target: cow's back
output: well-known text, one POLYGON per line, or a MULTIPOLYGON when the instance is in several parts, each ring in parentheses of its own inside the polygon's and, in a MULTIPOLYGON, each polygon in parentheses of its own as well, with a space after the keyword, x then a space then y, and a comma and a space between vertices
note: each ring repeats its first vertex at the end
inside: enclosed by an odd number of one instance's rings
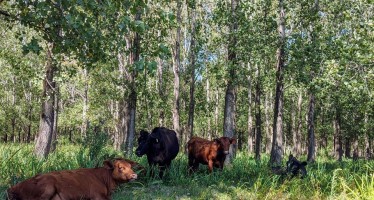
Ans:
POLYGON ((164 150, 162 151, 163 157, 164 155, 165 160, 170 161, 174 159, 177 155, 179 151, 179 144, 176 133, 175 131, 162 127, 157 127, 153 129, 152 134, 153 135, 158 138, 162 141, 164 146, 164 150))
POLYGON ((193 159, 203 164, 207 164, 208 158, 210 152, 211 146, 213 142, 210 141, 199 137, 192 137, 187 144, 188 151, 188 155, 189 159, 193 159))
POLYGON ((110 174, 106 168, 96 168, 94 169, 86 169, 68 170, 51 172, 33 177, 23 182, 17 184, 9 189, 8 192, 9 199, 27 199, 31 200, 36 199, 77 199, 90 199, 105 198, 110 195, 110 185, 106 185, 110 182, 110 174))

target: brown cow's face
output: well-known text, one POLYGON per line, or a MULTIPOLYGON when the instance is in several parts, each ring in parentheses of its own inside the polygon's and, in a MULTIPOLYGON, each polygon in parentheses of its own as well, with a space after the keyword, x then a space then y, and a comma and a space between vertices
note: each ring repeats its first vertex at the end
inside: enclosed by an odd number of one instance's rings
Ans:
POLYGON ((131 164, 122 159, 118 159, 113 162, 113 174, 112 174, 114 179, 120 182, 125 182, 132 181, 136 179, 137 179, 137 174, 132 170, 131 165, 131 164))
POLYGON ((219 149, 221 149, 224 153, 226 156, 229 152, 229 149, 231 144, 236 144, 236 139, 235 137, 231 138, 226 137, 222 137, 220 138, 215 140, 215 142, 219 145, 219 149))

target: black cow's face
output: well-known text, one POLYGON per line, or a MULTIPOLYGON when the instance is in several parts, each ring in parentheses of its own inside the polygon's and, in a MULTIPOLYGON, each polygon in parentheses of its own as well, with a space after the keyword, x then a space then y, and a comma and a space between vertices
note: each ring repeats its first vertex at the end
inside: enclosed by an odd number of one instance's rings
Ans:
POLYGON ((157 154, 157 151, 163 148, 161 141, 159 140, 161 139, 156 138, 152 135, 147 132, 142 130, 140 133, 140 137, 138 139, 138 147, 136 150, 136 154, 139 158, 140 157, 145 154, 151 149, 157 154))
POLYGON ((148 139, 149 137, 149 133, 146 131, 141 130, 140 133, 140 137, 138 139, 138 147, 135 152, 138 157, 140 157, 146 153, 148 151, 149 147, 149 143, 148 139))
POLYGON ((306 168, 305 167, 307 164, 307 162, 302 162, 298 161, 292 154, 289 156, 289 160, 287 162, 287 173, 291 173, 293 177, 294 176, 298 175, 299 173, 301 174, 301 178, 305 177, 307 174, 306 168))
POLYGON ((231 138, 227 137, 223 137, 213 140, 219 145, 219 149, 226 155, 229 153, 229 149, 231 144, 235 144, 236 143, 236 139, 235 137, 231 138))

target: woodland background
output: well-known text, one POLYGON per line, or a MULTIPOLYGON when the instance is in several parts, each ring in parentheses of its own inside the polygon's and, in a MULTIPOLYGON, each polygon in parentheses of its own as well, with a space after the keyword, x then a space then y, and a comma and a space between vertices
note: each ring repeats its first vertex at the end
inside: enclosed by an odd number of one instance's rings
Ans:
POLYGON ((210 139, 222 136, 238 137, 238 150, 253 153, 258 160, 264 154, 271 154, 270 162, 278 165, 286 154, 305 155, 310 162, 320 155, 334 157, 339 160, 343 158, 373 157, 374 115, 373 89, 374 85, 373 2, 369 0, 333 1, 318 0, 312 1, 296 0, 282 1, 258 0, 204 1, 196 0, 188 1, 148 0, 129 1, 87 1, 83 0, 61 1, 47 1, 1 0, 0 5, 0 35, 0 135, 2 143, 35 143, 34 155, 44 158, 52 151, 58 151, 55 144, 78 143, 84 141, 88 134, 105 133, 114 149, 122 151, 131 156, 139 129, 150 130, 157 126, 164 126, 176 131, 183 146, 193 134, 210 139))
POLYGON ((134 160, 149 168, 146 159, 132 155, 140 129, 151 131, 157 125, 176 130, 182 148, 163 179, 147 175, 134 182, 119 187, 113 195, 113 199, 374 199, 374 164, 373 160, 374 116, 374 27, 373 23, 374 5, 373 0, 220 0, 152 0, 0 0, 0 197, 6 197, 6 188, 33 176, 50 171, 100 166, 103 160, 119 156, 134 160), (235 137, 239 140, 227 157, 228 164, 223 171, 215 171, 210 175, 204 167, 192 175, 187 174, 187 160, 183 147, 192 135, 211 139, 222 136, 235 137), (307 162, 308 176, 303 179, 275 175, 268 166, 283 166, 290 153, 307 162))

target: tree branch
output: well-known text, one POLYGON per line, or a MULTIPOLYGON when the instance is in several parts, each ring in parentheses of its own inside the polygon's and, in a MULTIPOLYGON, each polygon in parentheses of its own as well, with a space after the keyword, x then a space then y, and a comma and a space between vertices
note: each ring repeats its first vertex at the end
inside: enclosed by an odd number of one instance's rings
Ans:
MULTIPOLYGON (((11 17, 11 16, 8 12, 1 10, 0 9, 0 14, 7 17, 11 17)), ((0 4, 1 2, 1 0, 0 0, 0 4)))

